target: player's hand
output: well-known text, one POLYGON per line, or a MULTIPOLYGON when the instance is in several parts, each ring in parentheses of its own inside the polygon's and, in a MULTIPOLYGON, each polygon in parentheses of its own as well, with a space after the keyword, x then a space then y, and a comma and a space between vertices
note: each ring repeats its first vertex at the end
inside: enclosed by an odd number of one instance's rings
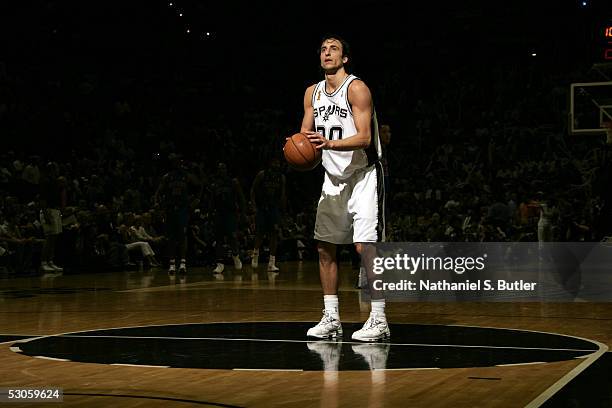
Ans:
POLYGON ((332 149, 332 141, 331 141, 327 139, 320 133, 312 131, 307 131, 303 133, 307 136, 311 143, 315 144, 316 149, 319 150, 323 149, 327 150, 328 149, 332 149))

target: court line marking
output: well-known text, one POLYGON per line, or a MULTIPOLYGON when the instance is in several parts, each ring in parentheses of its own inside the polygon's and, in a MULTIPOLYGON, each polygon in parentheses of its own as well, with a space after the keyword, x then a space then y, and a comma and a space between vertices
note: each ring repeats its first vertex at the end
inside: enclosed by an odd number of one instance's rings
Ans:
MULTIPOLYGON (((500 330, 548 334, 577 339, 595 344, 599 347, 599 351, 586 356, 584 361, 559 380, 528 404, 525 408, 535 408, 541 405, 570 381, 577 376, 595 361, 603 355, 608 349, 606 345, 597 341, 576 336, 557 333, 522 329, 499 327, 484 326, 462 325, 419 324, 423 326, 487 328, 500 330)), ((205 322, 183 323, 157 324, 103 328, 76 331, 60 333, 53 335, 46 335, 13 341, 16 343, 24 343, 48 337, 52 337, 105 330, 109 330, 163 326, 179 326, 209 324, 246 323, 285 323, 286 320, 266 320, 262 321, 249 321, 245 322, 237 321, 219 321, 205 322)), ((291 321, 299 323, 312 323, 312 321, 291 321)))
POLYGON ((49 360, 53 361, 68 362, 72 360, 66 359, 56 358, 44 356, 31 356, 35 358, 49 360))
POLYGON ((261 371, 280 372, 302 372, 305 370, 301 369, 259 369, 239 368, 234 368, 231 370, 236 371, 261 371))
POLYGON ((441 368, 437 367, 423 367, 421 368, 391 368, 379 369, 375 368, 371 370, 373 371, 410 371, 429 370, 438 370, 441 368))
POLYGON ((495 365, 498 367, 505 367, 520 366, 529 365, 546 364, 546 362, 528 362, 524 363, 517 363, 501 364, 495 365))
POLYGON ((100 397, 123 398, 158 400, 193 404, 197 404, 201 405, 222 407, 233 408, 242 408, 241 406, 219 403, 204 401, 192 400, 166 397, 150 396, 142 395, 120 394, 87 393, 83 392, 64 392, 63 396, 77 396, 100 397))
POLYGON ((152 339, 175 340, 201 340, 224 341, 243 341, 266 342, 303 343, 336 344, 344 344, 394 346, 412 346, 435 347, 477 348, 497 349, 535 350, 546 351, 566 351, 592 353, 598 350, 563 348, 520 347, 514 346, 497 346, 475 345, 440 344, 418 343, 391 343, 369 342, 347 341, 306 340, 272 339, 242 338, 206 337, 185 337, 163 336, 128 336, 106 335, 88 335, 68 334, 66 335, 51 335, 45 337, 70 338, 100 338, 123 339, 152 339))
MULTIPOLYGON (((579 364, 563 376, 525 406, 525 408, 535 408, 539 407, 565 386, 598 359, 606 353, 609 349, 607 345, 595 340, 570 335, 532 330, 519 330, 519 331, 557 335, 570 338, 573 338, 593 343, 599 347, 600 349, 589 355, 585 356, 584 360, 579 364)), ((447 325, 447 326, 470 327, 487 328, 511 330, 517 330, 513 329, 495 327, 479 326, 457 325, 447 325)))
POLYGON ((592 364, 608 351, 608 346, 598 342, 600 346, 600 350, 592 354, 577 366, 567 373, 529 403, 524 408, 535 408, 539 407, 552 397, 555 394, 564 387, 572 380, 585 370, 592 364))
POLYGON ((136 364, 116 363, 112 363, 108 365, 117 366, 139 367, 158 368, 168 368, 171 366, 153 365, 136 364))
POLYGON ((0 342, 0 345, 11 343, 15 343, 15 342, 27 340, 41 335, 37 334, 38 335, 16 335, 18 334, 10 335, 0 334, 0 336, 18 336, 22 338, 16 339, 15 339, 3 342, 0 342))

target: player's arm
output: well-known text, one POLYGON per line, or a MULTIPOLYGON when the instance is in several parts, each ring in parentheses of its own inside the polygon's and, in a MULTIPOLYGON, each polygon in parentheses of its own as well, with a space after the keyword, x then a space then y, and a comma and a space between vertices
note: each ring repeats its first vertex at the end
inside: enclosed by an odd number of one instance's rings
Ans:
POLYGON ((369 147, 371 140, 371 124, 373 111, 372 104, 372 99, 370 91, 363 81, 359 80, 355 80, 349 85, 348 94, 348 98, 351 105, 357 133, 353 135, 346 136, 339 140, 328 140, 319 133, 311 132, 306 132, 311 142, 317 144, 317 149, 325 149, 342 151, 346 151, 362 149, 369 147))
POLYGON ((302 123, 300 132, 303 133, 310 132, 314 131, 314 114, 312 102, 313 93, 316 85, 312 85, 306 89, 304 97, 304 115, 302 123))

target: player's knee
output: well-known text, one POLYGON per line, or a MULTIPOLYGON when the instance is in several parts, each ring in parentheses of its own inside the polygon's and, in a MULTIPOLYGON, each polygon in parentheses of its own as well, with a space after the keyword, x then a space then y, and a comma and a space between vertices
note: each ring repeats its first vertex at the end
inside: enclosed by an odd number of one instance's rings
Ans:
POLYGON ((335 250, 335 248, 325 244, 320 244, 317 246, 317 250, 319 255, 319 260, 324 263, 331 262, 334 260, 335 250))
POLYGON ((363 251, 363 247, 361 243, 357 243, 353 244, 355 245, 356 252, 360 255, 361 255, 363 251))
POLYGON ((354 243, 356 251, 360 256, 372 254, 374 250, 374 245, 370 243, 354 243))

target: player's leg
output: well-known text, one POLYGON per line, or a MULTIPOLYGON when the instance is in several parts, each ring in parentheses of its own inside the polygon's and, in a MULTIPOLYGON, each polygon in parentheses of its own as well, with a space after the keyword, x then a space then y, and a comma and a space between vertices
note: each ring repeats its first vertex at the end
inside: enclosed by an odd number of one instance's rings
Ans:
POLYGON ((339 305, 337 293, 338 285, 338 268, 336 254, 336 245, 351 242, 352 234, 351 221, 348 210, 348 202, 350 195, 348 186, 344 183, 332 180, 326 173, 324 180, 321 197, 318 204, 315 226, 315 238, 318 242, 319 268, 325 306, 322 319, 317 325, 308 330, 307 335, 311 337, 322 338, 332 338, 341 337, 342 331, 339 314, 339 305))
POLYGON ((276 254, 277 250, 278 238, 280 219, 280 212, 278 208, 272 207, 268 212, 268 216, 266 222, 266 229, 268 233, 270 249, 270 253, 268 265, 267 270, 272 272, 276 272, 280 269, 276 265, 276 254))
POLYGON ((177 248, 178 256, 180 260, 178 271, 180 273, 186 273, 186 259, 187 239, 187 235, 189 212, 188 208, 182 208, 178 210, 178 222, 179 224, 177 230, 177 248))
POLYGON ((218 213, 215 217, 214 225, 215 237, 215 250, 216 266, 212 273, 219 274, 223 273, 224 269, 224 261, 223 246, 225 237, 224 234, 223 219, 218 213))
POLYGON ((386 304, 383 290, 377 290, 374 286, 374 280, 380 279, 380 275, 376 275, 373 271, 373 260, 376 256, 376 247, 371 243, 355 243, 356 251, 360 254, 362 264, 367 278, 367 287, 370 298, 371 309, 369 317, 362 328, 352 334, 352 339, 362 341, 376 341, 390 337, 390 333, 385 312, 385 308, 386 304))
POLYGON ((186 257, 187 241, 186 234, 182 234, 183 236, 179 238, 176 246, 177 248, 177 253, 178 257, 180 260, 178 271, 180 273, 186 273, 186 257))
POLYGON ((276 265, 276 255, 278 244, 278 225, 274 224, 271 229, 269 236, 270 244, 270 255, 267 270, 273 272, 279 271, 279 269, 276 265))
POLYGON ((232 257, 234 263, 234 267, 237 271, 242 269, 242 263, 239 254, 238 231, 238 222, 236 214, 227 214, 224 225, 225 231, 231 251, 232 257))
POLYGON ((176 270, 176 260, 175 262, 176 254, 176 243, 174 239, 174 237, 169 234, 168 233, 167 248, 167 252, 169 260, 169 264, 168 273, 171 275, 175 274, 176 270))
POLYGON ((62 232, 62 225, 61 212, 56 209, 49 210, 51 217, 51 222, 53 226, 53 235, 50 241, 50 251, 49 256, 48 265, 52 268, 57 272, 63 272, 63 268, 60 267, 54 264, 54 258, 56 254, 56 250, 57 242, 59 237, 62 232))
POLYGON ((257 268, 258 266, 259 256, 259 252, 261 245, 263 241, 263 237, 261 232, 259 228, 256 227, 256 235, 254 243, 254 246, 252 254, 251 263, 252 268, 257 268))
POLYGON ((52 209, 47 209, 45 210, 41 210, 40 219, 45 237, 41 255, 41 263, 40 268, 42 272, 59 272, 56 268, 51 265, 55 251, 55 245, 58 232, 57 229, 58 226, 52 209))
POLYGON ((258 208, 256 213, 255 220, 255 229, 256 233, 253 252, 252 255, 251 264, 252 268, 257 268, 259 259, 259 251, 261 247, 263 241, 265 220, 265 215, 262 209, 258 208))
POLYGON ((169 265, 168 274, 172 276, 176 273, 176 251, 177 243, 176 238, 178 225, 178 221, 176 215, 173 211, 168 210, 166 214, 166 223, 167 245, 167 253, 169 260, 169 265))
POLYGON ((367 283, 371 300, 371 309, 369 317, 363 327, 352 335, 352 340, 367 341, 375 341, 390 337, 390 332, 386 317, 384 292, 373 289, 374 280, 381 278, 373 272, 373 260, 376 255, 376 246, 372 243, 384 241, 384 184, 382 178, 382 170, 378 164, 366 170, 362 177, 356 181, 353 190, 353 195, 349 212, 355 213, 354 224, 354 236, 355 248, 360 257, 367 279, 367 283))
POLYGON ((319 338, 336 338, 342 336, 342 327, 340 322, 338 294, 338 270, 336 254, 336 244, 325 242, 318 242, 320 280, 323 292, 324 304, 323 316, 320 322, 315 326, 308 330, 307 336, 319 338))
POLYGON ((324 296, 330 296, 337 295, 338 289, 338 269, 336 253, 336 245, 328 242, 319 242, 317 248, 319 256, 319 268, 321 284, 324 296))

